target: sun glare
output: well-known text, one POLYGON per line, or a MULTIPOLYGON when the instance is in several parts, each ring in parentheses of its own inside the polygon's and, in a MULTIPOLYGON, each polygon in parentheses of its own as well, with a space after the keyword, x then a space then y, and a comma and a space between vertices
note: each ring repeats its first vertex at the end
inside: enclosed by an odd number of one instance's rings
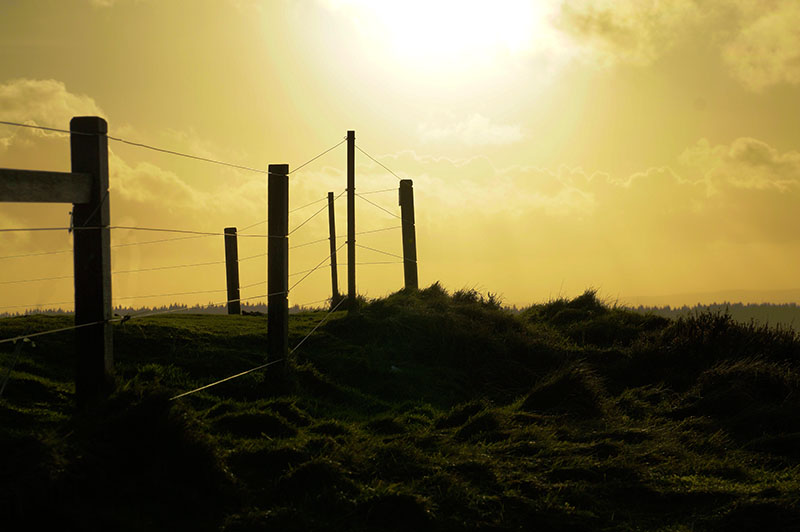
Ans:
POLYGON ((549 2, 525 0, 495 0, 491 2, 471 0, 406 0, 402 2, 367 0, 332 0, 335 6, 349 9, 362 28, 379 35, 389 44, 397 56, 418 62, 428 60, 432 62, 471 62, 478 59, 495 57, 499 54, 514 54, 534 49, 546 37, 549 2))

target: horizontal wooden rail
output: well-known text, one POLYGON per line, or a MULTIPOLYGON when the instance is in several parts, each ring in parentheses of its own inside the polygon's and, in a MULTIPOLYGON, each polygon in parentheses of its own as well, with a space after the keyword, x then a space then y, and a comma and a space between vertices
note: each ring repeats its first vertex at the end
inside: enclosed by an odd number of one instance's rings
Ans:
POLYGON ((29 202, 85 204, 91 202, 91 195, 92 177, 88 174, 78 173, 10 169, 0 168, 0 202, 29 202))

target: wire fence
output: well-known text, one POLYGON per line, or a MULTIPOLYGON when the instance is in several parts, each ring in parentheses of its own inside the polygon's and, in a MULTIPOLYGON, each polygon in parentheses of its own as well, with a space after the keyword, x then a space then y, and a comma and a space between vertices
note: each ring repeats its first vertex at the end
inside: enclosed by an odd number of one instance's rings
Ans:
MULTIPOLYGON (((312 275, 331 265, 331 253, 327 253, 311 268, 288 273, 290 278, 299 277, 285 292, 267 293, 206 304, 129 313, 104 320, 24 334, 0 340, 0 344, 14 343, 42 336, 66 332, 107 323, 122 323, 133 319, 200 310, 234 303, 258 300, 263 301, 274 295, 288 295, 312 275)), ((70 222, 69 226, 0 228, 0 233, 76 232, 106 229, 115 234, 119 232, 166 233, 180 236, 111 244, 111 249, 117 249, 190 240, 210 237, 227 236, 224 232, 189 228, 147 227, 131 225, 75 226, 70 222)), ((160 153, 269 176, 269 171, 246 165, 196 155, 106 134, 107 140, 160 153)), ((229 260, 207 260, 204 261, 115 270, 110 273, 114 276, 129 275, 144 273, 181 270, 228 264, 229 260)), ((227 292, 225 288, 114 296, 112 302, 118 304, 122 301, 170 298, 227 292)), ((288 237, 306 226, 329 208, 326 196, 291 209, 288 213, 294 213, 325 203, 288 231, 288 237)), ((367 197, 392 192, 397 193, 397 187, 360 192, 354 195, 364 203, 396 219, 403 219, 398 214, 367 197)), ((402 255, 356 243, 357 248, 401 260, 371 260, 355 262, 356 266, 404 264, 402 255)), ((281 358, 172 397, 178 399, 268 367, 285 359, 281 358)), ((20 285, 74 279, 73 275, 54 275, 17 279, 3 279, 0 285, 20 285)), ((286 238, 282 236, 250 231, 267 223, 265 219, 245 225, 236 235, 248 239, 286 238)), ((0 261, 71 254, 73 249, 62 249, 0 256, 0 261)), ((0 121, 2 125, 39 130, 64 135, 98 135, 95 133, 78 133, 62 129, 8 121, 0 121)), ((340 298, 313 328, 288 352, 289 357, 315 332, 323 325, 346 299, 340 298)), ((56 301, 47 303, 0 306, 0 310, 55 308, 64 305, 73 305, 74 301, 56 301)), ((346 142, 345 138, 289 171, 290 176, 328 154, 346 142)), ((356 235, 369 235, 402 229, 400 225, 357 231, 356 235)), ((293 244, 291 250, 305 248, 331 240, 331 236, 293 244)), ((359 152, 398 179, 402 178, 356 144, 359 152)), ((237 259, 238 264, 267 256, 266 251, 237 259)), ((239 287, 240 291, 268 284, 265 279, 239 287)), ((305 307, 335 301, 332 296, 301 305, 305 307)), ((338 253, 348 242, 337 243, 333 253, 338 253)), ((346 193, 344 189, 333 198, 333 203, 346 193)), ((335 236, 336 241, 348 238, 343 235, 335 236)), ((101 204, 109 197, 107 192, 101 204)))

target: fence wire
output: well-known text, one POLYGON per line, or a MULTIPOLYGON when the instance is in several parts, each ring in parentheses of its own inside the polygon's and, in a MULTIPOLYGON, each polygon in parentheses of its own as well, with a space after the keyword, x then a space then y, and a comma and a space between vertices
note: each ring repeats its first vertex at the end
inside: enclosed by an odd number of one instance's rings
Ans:
POLYGON ((399 180, 403 179, 393 171, 372 156, 361 148, 361 147, 356 144, 356 149, 387 171, 399 180))
POLYGON ((356 196, 384 212, 398 219, 402 220, 402 217, 396 214, 381 206, 367 198, 359 194, 355 194, 356 196))
MULTIPOLYGON (((330 264, 328 255, 312 269, 296 272, 291 276, 306 274, 286 291, 190 307, 132 314, 121 317, 33 333, 0 340, 0 344, 79 329, 105 323, 124 322, 130 319, 201 309, 233 302, 265 298, 274 295, 286 295, 314 272, 330 264)), ((261 174, 269 176, 270 171, 163 148, 106 134, 107 140, 162 153, 261 174)), ((117 248, 167 242, 212 236, 226 236, 224 232, 199 231, 178 229, 127 226, 107 226, 102 229, 176 233, 192 235, 188 236, 118 244, 110 247, 117 248)), ((96 133, 73 132, 68 130, 0 120, 0 124, 70 135, 96 136, 96 133)), ((171 398, 177 399, 267 367, 285 359, 278 359, 171 398)), ((3 228, 0 232, 27 232, 97 230, 102 227, 71 227, 3 228)), ((209 262, 117 271, 112 274, 123 274, 223 264, 227 261, 209 262)), ((117 297, 113 301, 225 292, 225 289, 117 297)), ((330 316, 345 301, 343 297, 289 353, 293 354, 330 316)), ((364 192, 355 195, 395 218, 402 219, 397 215, 363 196, 396 191, 396 189, 384 189, 364 192)), ((288 174, 294 174, 346 142, 346 138, 294 168, 288 174)), ((395 261, 360 262, 355 265, 388 264, 402 263, 402 256, 365 246, 356 243, 358 247, 400 259, 395 261)), ((72 249, 3 256, 0 260, 71 253, 72 249)), ((237 233, 243 237, 260 238, 282 238, 282 235, 255 234, 241 234, 245 231, 267 222, 263 220, 247 226, 237 233)), ((0 284, 11 284, 66 279, 73 276, 59 276, 35 279, 4 281, 0 284)), ((398 179, 402 178, 356 144, 359 151, 398 179)), ((31 308, 69 304, 75 301, 1 307, 3 309, 27 307, 31 308)), ((324 211, 323 207, 289 232, 293 233, 324 211)), ((399 226, 356 232, 360 235, 399 229, 399 226)), ((324 201, 325 197, 288 211, 292 213, 324 201)), ((325 238, 293 246, 292 249, 329 241, 325 238)), ((238 260, 240 262, 267 255, 263 253, 238 260)), ((240 290, 267 283, 263 281, 242 287, 240 290)), ((335 249, 336 253, 348 243, 346 242, 335 249)), ((310 304, 331 300, 327 298, 310 304)), ((333 199, 343 196, 344 190, 333 199)))
MULTIPOLYGON (((242 372, 211 383, 189 391, 174 396, 169 400, 175 400, 212 387, 270 366, 286 360, 284 357, 279 359, 260 365, 242 372)), ((325 323, 332 313, 337 310, 340 305, 346 300, 342 299, 331 309, 329 310, 316 326, 289 351, 288 356, 291 356, 321 325, 325 323)))
MULTIPOLYGON (((157 152, 228 167, 232 168, 266 175, 270 175, 270 171, 247 166, 223 161, 163 148, 144 143, 132 141, 123 138, 105 134, 108 139, 117 142, 132 146, 146 149, 157 152)), ((85 136, 95 136, 100 134, 95 133, 75 132, 69 130, 8 121, 0 121, 0 124, 18 127, 34 129, 60 133, 69 135, 74 134, 85 136)), ((339 146, 347 140, 343 140, 332 146, 298 166, 293 170, 288 173, 291 174, 310 164, 339 146)))

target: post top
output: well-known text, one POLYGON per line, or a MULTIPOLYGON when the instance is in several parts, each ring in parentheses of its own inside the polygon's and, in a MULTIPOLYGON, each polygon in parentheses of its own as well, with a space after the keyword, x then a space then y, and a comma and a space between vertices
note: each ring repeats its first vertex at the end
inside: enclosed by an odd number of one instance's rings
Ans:
POLYGON ((348 130, 347 133, 347 138, 348 140, 353 139, 355 139, 355 131, 353 130, 348 130))
POLYGON ((237 232, 237 228, 235 227, 228 227, 224 228, 224 233, 229 234, 236 234, 237 232))
POLYGON ((413 180, 409 179, 401 179, 400 182, 400 186, 403 187, 412 187, 413 185, 413 180))
POLYGON ((74 132, 85 133, 107 134, 108 130, 108 126, 106 120, 100 117, 94 116, 78 116, 72 118, 70 122, 70 130, 74 132))
POLYGON ((289 174, 289 164, 271 164, 267 167, 270 174, 289 174))

